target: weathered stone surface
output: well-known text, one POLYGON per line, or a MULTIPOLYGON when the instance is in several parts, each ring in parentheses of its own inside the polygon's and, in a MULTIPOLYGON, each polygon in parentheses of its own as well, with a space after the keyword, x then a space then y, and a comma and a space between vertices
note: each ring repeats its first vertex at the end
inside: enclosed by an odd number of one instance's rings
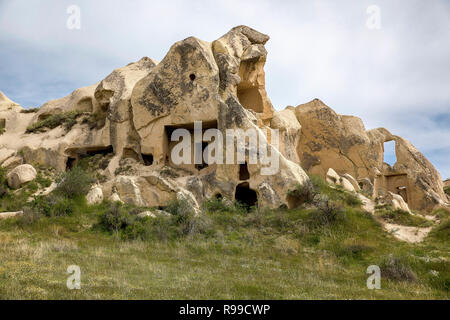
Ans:
POLYGON ((22 109, 19 104, 16 103, 11 100, 1 91, 0 92, 0 111, 13 111, 17 112, 21 110, 23 110, 22 109))
MULTIPOLYGON (((353 184, 345 177, 338 175, 335 170, 331 168, 329 168, 327 172, 326 179, 327 182, 331 184, 335 184, 340 186, 344 188, 346 190, 350 192, 355 192, 356 190, 353 184)), ((347 174, 348 177, 352 178, 351 176, 347 174)))
POLYGON ((86 196, 87 203, 92 205, 93 204, 98 204, 102 202, 103 200, 103 193, 102 189, 98 186, 94 186, 89 192, 86 196))
POLYGON ((7 174, 8 185, 12 188, 18 188, 25 183, 29 182, 35 179, 37 175, 37 173, 33 166, 32 166, 28 164, 24 164, 19 166, 15 168, 7 174))
POLYGON ((4 219, 16 217, 21 216, 23 215, 23 211, 18 211, 16 212, 1 212, 0 215, 0 219, 4 219))

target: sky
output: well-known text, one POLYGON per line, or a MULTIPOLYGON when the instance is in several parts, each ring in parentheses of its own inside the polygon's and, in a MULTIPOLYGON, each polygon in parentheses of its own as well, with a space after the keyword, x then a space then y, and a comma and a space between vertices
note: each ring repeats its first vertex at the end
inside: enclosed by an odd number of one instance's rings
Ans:
MULTIPOLYGON (((338 113, 361 117, 367 129, 383 127, 413 143, 439 170, 443 179, 450 177, 450 0, 423 1, 419 0, 339 0, 270 1, 206 0, 125 1, 113 0, 80 1, 74 0, 0 0, 0 89, 11 99, 25 107, 38 107, 48 100, 66 96, 79 87, 90 85, 102 80, 113 70, 145 56, 161 61, 174 42, 193 36, 208 41, 213 41, 237 25, 247 25, 272 37, 266 45, 269 54, 266 66, 266 89, 275 108, 280 110, 289 105, 295 106, 318 97, 338 113), (73 4, 80 9, 80 29, 69 29, 66 23, 73 13, 67 11, 73 4)), ((391 159, 395 156, 387 152, 386 159, 391 159)))

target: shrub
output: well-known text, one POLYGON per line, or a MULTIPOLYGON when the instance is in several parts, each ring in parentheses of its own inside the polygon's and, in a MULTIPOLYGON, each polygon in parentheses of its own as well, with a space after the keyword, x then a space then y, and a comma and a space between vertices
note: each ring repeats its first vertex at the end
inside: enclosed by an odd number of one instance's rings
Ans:
POLYGON ((402 259, 391 255, 380 264, 381 276, 387 279, 398 281, 405 281, 414 282, 417 278, 415 274, 405 259, 402 259))
POLYGON ((35 113, 39 111, 39 108, 29 108, 27 109, 23 109, 19 112, 22 113, 26 114, 29 113, 35 113))
POLYGON ((238 214, 243 214, 247 212, 244 206, 240 203, 236 201, 232 202, 229 201, 223 198, 221 198, 213 197, 213 198, 205 200, 202 205, 202 209, 207 213, 223 213, 228 212, 238 214))
POLYGON ((450 186, 448 186, 444 188, 444 192, 449 196, 450 196, 450 186))
POLYGON ((302 185, 298 184, 294 190, 289 190, 288 193, 288 200, 290 203, 290 207, 297 207, 302 204, 305 203, 312 203, 314 199, 314 198, 317 194, 318 193, 312 182, 308 181, 302 185))
POLYGON ((125 206, 119 202, 115 202, 110 205, 107 211, 100 216, 99 224, 103 229, 108 231, 117 233, 122 230, 125 230, 129 226, 133 224, 136 219, 136 217, 130 215, 130 214, 125 206))
POLYGON ((23 215, 18 218, 18 224, 21 225, 29 225, 33 224, 37 221, 43 217, 43 215, 33 208, 31 207, 24 207, 23 210, 23 215))
POLYGON ((85 196, 89 191, 92 185, 96 181, 93 177, 81 168, 77 166, 73 168, 73 169, 62 174, 58 177, 57 182, 58 184, 54 192, 65 196, 69 198, 73 198, 81 196, 85 196))
POLYGON ((70 111, 68 112, 51 115, 44 119, 30 125, 26 128, 26 133, 35 133, 44 132, 49 129, 53 129, 61 125, 68 131, 77 123, 77 119, 81 114, 81 112, 75 111, 70 111))
POLYGON ((328 198, 326 195, 320 195, 315 198, 315 204, 318 210, 311 211, 310 216, 309 223, 315 227, 331 225, 340 222, 344 221, 346 217, 345 214, 344 208, 337 202, 328 198))
POLYGON ((424 218, 418 215, 413 215, 408 212, 398 209, 394 210, 389 206, 377 210, 375 213, 383 219, 391 223, 399 224, 407 226, 427 226, 431 223, 424 218))
POLYGON ((177 226, 178 231, 180 235, 185 236, 192 236, 196 234, 207 233, 211 224, 211 222, 206 215, 196 215, 188 201, 184 199, 182 200, 175 199, 171 201, 165 209, 165 211, 169 212, 172 216, 172 223, 177 226))
POLYGON ((75 210, 75 205, 71 199, 68 199, 60 195, 55 194, 51 194, 47 196, 37 196, 31 201, 30 206, 33 210, 41 215, 49 217, 56 216, 64 216, 71 215, 75 210))

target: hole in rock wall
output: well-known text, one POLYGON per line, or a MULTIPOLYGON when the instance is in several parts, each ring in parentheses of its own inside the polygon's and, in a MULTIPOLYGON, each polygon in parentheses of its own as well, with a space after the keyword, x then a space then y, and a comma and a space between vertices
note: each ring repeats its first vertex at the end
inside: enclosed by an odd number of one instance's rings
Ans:
POLYGON ((4 131, 4 130, 6 127, 6 119, 0 119, 0 130, 3 131, 4 131))
POLYGON ((196 75, 194 74, 190 74, 189 77, 191 81, 194 81, 196 79, 196 75))
MULTIPOLYGON (((110 144, 110 146, 102 146, 83 148, 71 148, 66 150, 66 154, 70 155, 67 160, 66 165, 66 170, 70 170, 77 164, 78 160, 89 157, 93 157, 99 155, 102 157, 106 157, 109 155, 115 154, 113 148, 110 144)), ((106 165, 110 162, 107 160, 104 165, 108 166, 106 165)))
POLYGON ((245 206, 247 210, 249 210, 253 207, 256 207, 258 202, 257 194, 255 190, 249 188, 249 183, 245 182, 240 184, 236 187, 235 196, 235 200, 239 202, 245 206))
POLYGON ((77 159, 72 157, 68 157, 66 163, 66 171, 68 171, 72 169, 75 165, 77 161, 77 159))
POLYGON ((244 164, 240 164, 239 167, 239 180, 248 180, 250 178, 250 174, 248 170, 248 166, 246 162, 244 164))
POLYGON ((253 110, 254 111, 258 113, 262 113, 263 111, 263 101, 260 93, 257 87, 244 87, 238 86, 237 93, 237 94, 239 101, 244 108, 253 110))
POLYGON ((146 166, 151 166, 153 163, 154 159, 153 154, 142 154, 143 159, 145 167, 146 166))
POLYGON ((130 148, 124 148, 123 153, 123 158, 128 158, 133 159, 137 161, 141 161, 140 160, 139 156, 137 152, 130 148))
POLYGON ((409 198, 408 195, 409 190, 407 189, 408 181, 407 174, 396 174, 392 175, 386 176, 386 190, 399 195, 404 199, 404 201, 408 203, 409 198))
MULTIPOLYGON (((215 165, 209 166, 208 165, 205 160, 204 153, 208 145, 208 141, 196 142, 196 140, 194 144, 194 123, 190 123, 186 124, 173 126, 165 126, 166 139, 163 139, 165 144, 162 149, 167 153, 163 156, 166 160, 166 164, 174 168, 178 168, 190 171, 191 172, 196 172, 215 165), (178 129, 184 129, 188 131, 191 139, 190 144, 191 154, 187 156, 190 163, 186 163, 176 164, 172 159, 172 149, 180 143, 184 142, 183 137, 178 141, 171 141, 172 133, 178 129), (196 151, 201 153, 202 163, 198 163, 196 164, 194 160, 196 159, 195 154, 196 151)), ((202 138, 204 135, 205 131, 211 128, 217 129, 217 121, 202 121, 202 138)), ((185 157, 182 153, 186 150, 182 152, 176 156, 185 157)))
POLYGON ((391 166, 394 166, 397 161, 395 149, 395 141, 389 141, 384 143, 384 150, 383 161, 391 166))

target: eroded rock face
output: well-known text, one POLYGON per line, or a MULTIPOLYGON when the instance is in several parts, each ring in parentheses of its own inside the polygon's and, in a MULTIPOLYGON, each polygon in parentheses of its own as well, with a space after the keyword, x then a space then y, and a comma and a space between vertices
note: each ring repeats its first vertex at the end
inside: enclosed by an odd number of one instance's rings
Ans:
MULTIPOLYGON (((20 113, 20 108, 0 93, 0 127, 5 119, 5 131, 0 137, 0 164, 9 169, 17 164, 34 163, 61 171, 68 170, 86 157, 101 156, 108 160, 98 169, 104 180, 87 196, 93 204, 103 198, 148 207, 163 207, 175 198, 184 199, 197 209, 206 198, 220 196, 228 200, 238 199, 252 205, 272 207, 289 206, 287 192, 309 180, 304 170, 329 178, 333 175, 336 183, 351 191, 363 190, 374 197, 391 192, 402 197, 414 209, 430 209, 435 205, 444 203, 443 185, 438 173, 427 159, 407 141, 383 129, 366 130, 358 117, 339 115, 318 99, 305 104, 276 112, 266 93, 264 67, 267 57, 265 46, 268 36, 245 26, 237 26, 212 43, 190 37, 174 44, 160 63, 146 57, 136 62, 115 70, 103 80, 93 85, 78 89, 66 97, 47 102, 35 113, 20 113), (200 120, 204 134, 209 129, 217 129, 225 138, 229 129, 241 130, 237 135, 244 138, 248 129, 255 130, 260 145, 277 160, 275 171, 268 174, 269 163, 251 162, 249 139, 245 139, 243 162, 230 164, 218 163, 177 164, 171 156, 176 144, 171 138, 176 128, 191 132, 200 120), (54 115, 76 111, 77 117, 68 130, 62 125, 40 132, 27 132, 27 127, 54 115), (392 168, 383 163, 383 143, 393 139, 397 144, 397 164, 392 168)), ((212 141, 202 137, 200 142, 207 151, 212 141)), ((190 144, 199 143, 194 137, 190 144)), ((232 149, 236 154, 237 146, 233 144, 232 149)))
MULTIPOLYGON (((349 116, 339 115, 319 100, 315 99, 309 103, 297 106, 294 111, 301 126, 300 141, 296 144, 292 144, 291 148, 296 147, 302 167, 311 173, 325 177, 329 168, 333 168, 339 175, 349 174, 358 181, 363 181, 366 191, 374 197, 392 192, 401 195, 412 209, 430 211, 437 205, 445 205, 447 199, 444 193, 441 177, 432 164, 408 141, 392 134, 388 130, 381 128, 366 131, 360 118, 349 116), (395 141, 396 147, 397 162, 392 168, 387 164, 383 163, 384 151, 384 142, 395 141), (374 185, 372 192, 370 184, 374 185)), ((348 181, 355 185, 354 181, 348 181)))

